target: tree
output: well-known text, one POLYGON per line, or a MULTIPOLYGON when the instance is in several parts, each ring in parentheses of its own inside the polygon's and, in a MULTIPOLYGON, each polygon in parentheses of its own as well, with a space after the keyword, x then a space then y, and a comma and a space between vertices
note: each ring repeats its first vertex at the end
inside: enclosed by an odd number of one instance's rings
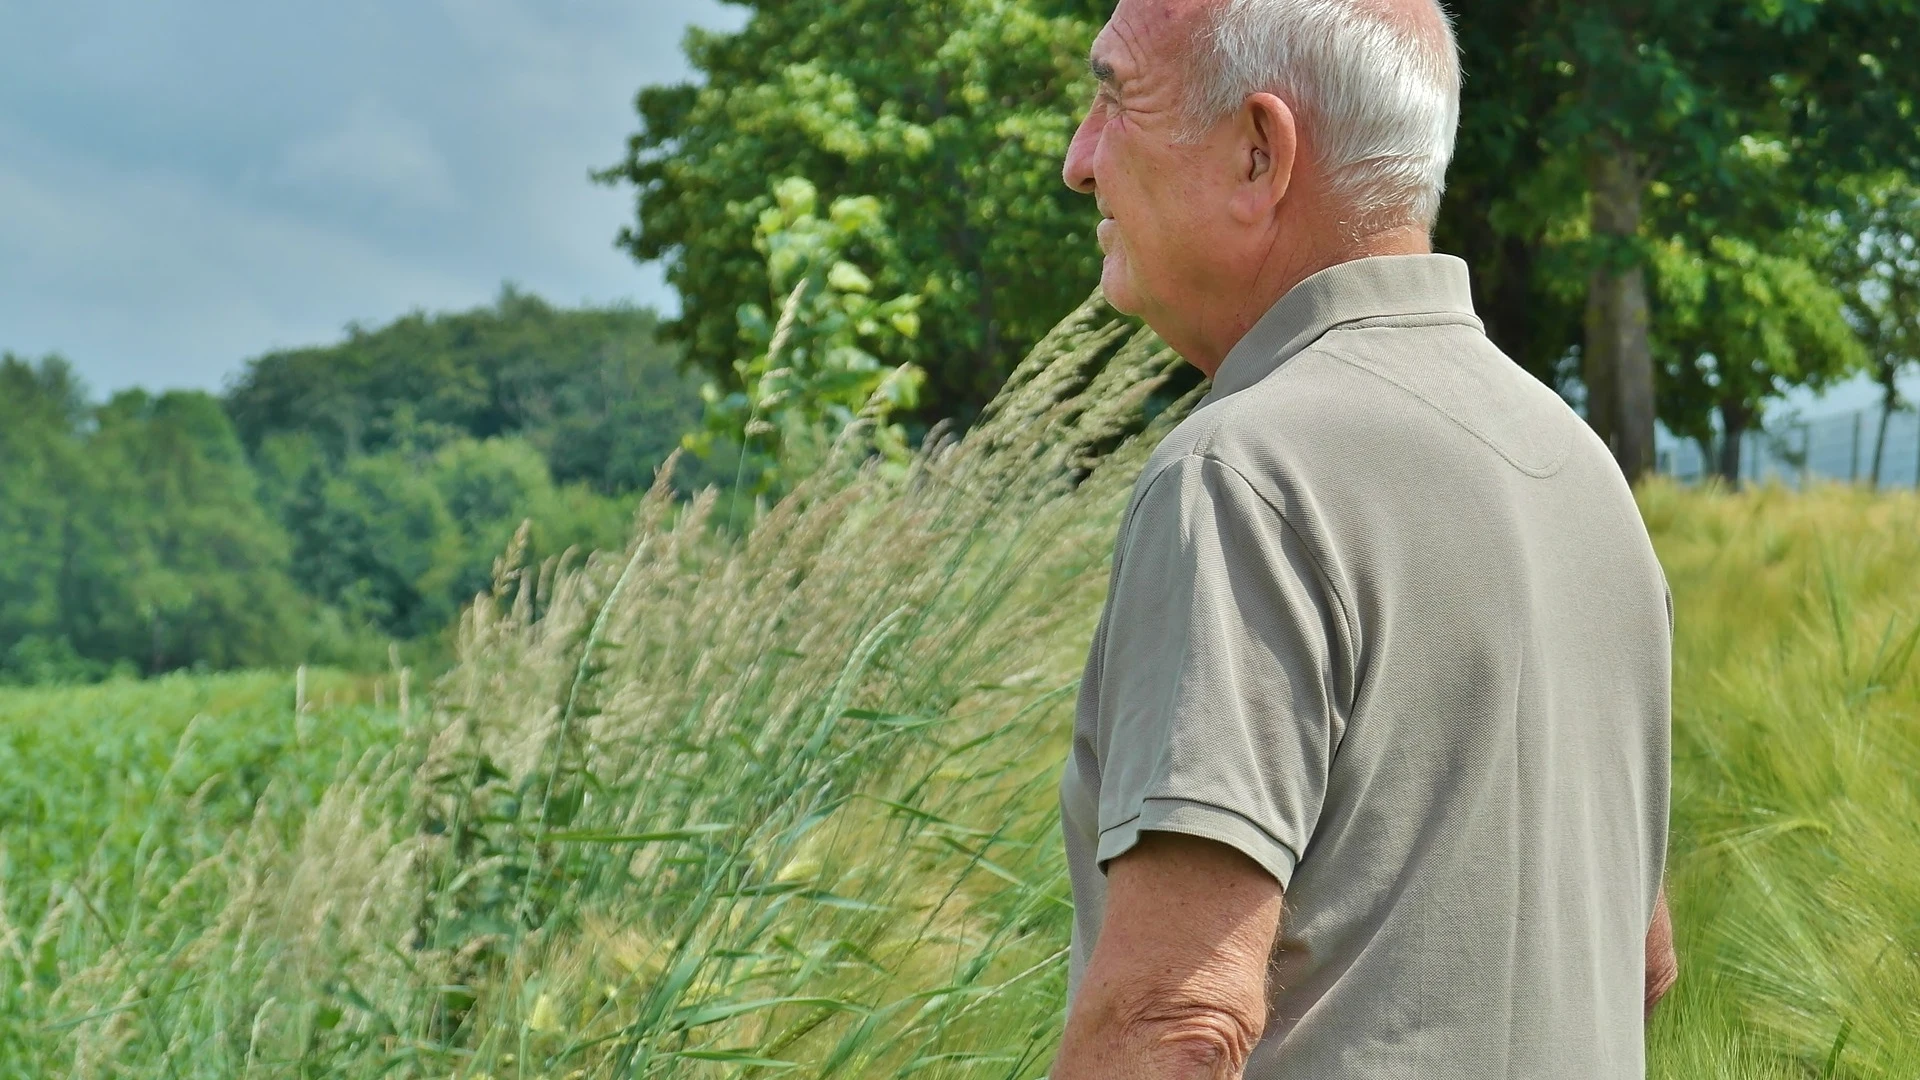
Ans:
POLYGON ((205 393, 178 390, 157 396, 136 390, 122 392, 96 411, 97 429, 88 441, 88 454, 98 465, 94 513, 114 524, 91 548, 97 584, 86 627, 75 627, 74 641, 83 653, 97 657, 137 657, 148 674, 196 664, 219 668, 268 665, 301 659, 309 637, 304 628, 310 607, 291 585, 288 538, 258 502, 255 481, 243 450, 218 401, 205 393))
POLYGON ((415 313, 373 330, 355 327, 339 345, 270 353, 251 361, 226 394, 226 406, 248 449, 268 467, 268 482, 282 491, 285 471, 317 453, 333 468, 358 455, 400 450, 429 454, 452 440, 518 436, 540 449, 557 479, 586 481, 606 493, 644 488, 682 434, 699 423, 698 381, 680 372, 678 352, 658 341, 656 315, 634 308, 563 310, 508 287, 491 307, 443 315, 415 313))
POLYGON ((463 540, 459 526, 434 480, 409 456, 398 452, 355 458, 332 476, 317 470, 308 475, 296 500, 294 539, 296 577, 311 594, 343 611, 349 618, 395 638, 410 639, 445 627, 457 609, 456 591, 463 567, 463 540))
POLYGON ((1093 206, 1061 185, 1058 169, 1083 103, 1084 59, 1098 23, 1084 12, 1021 0, 792 0, 751 0, 752 17, 738 33, 690 32, 686 52, 706 84, 648 88, 638 94, 639 131, 629 139, 625 160, 601 174, 602 180, 634 186, 638 215, 619 240, 639 260, 661 259, 682 300, 682 314, 668 329, 695 365, 726 381, 736 358, 754 351, 735 316, 740 299, 770 294, 768 270, 753 241, 761 213, 777 205, 768 177, 800 177, 815 185, 824 204, 842 196, 873 195, 891 228, 888 241, 856 245, 845 256, 868 271, 876 296, 922 296, 920 334, 895 337, 876 353, 886 367, 913 361, 928 373, 921 421, 969 416, 989 399, 1023 352, 1087 294, 1099 277, 1093 206))
POLYGON ((541 452, 522 439, 462 439, 446 443, 429 454, 397 450, 354 458, 336 471, 317 465, 299 483, 289 502, 297 580, 315 597, 343 613, 350 623, 368 627, 388 639, 412 640, 444 630, 461 607, 492 584, 495 562, 506 552, 522 522, 532 521, 526 558, 532 562, 574 546, 614 548, 623 542, 632 510, 632 499, 600 495, 585 484, 555 485, 541 452))
POLYGON ((193 665, 220 667, 277 663, 299 657, 305 647, 308 606, 287 577, 287 539, 256 501, 252 473, 219 403, 205 394, 125 392, 103 406, 93 407, 65 364, 52 358, 35 367, 9 357, 0 364, 0 546, 0 665, 27 680, 95 678, 127 662, 148 674, 193 665))
MULTIPOLYGON (((1550 340, 1565 323, 1564 299, 1574 278, 1581 301, 1580 365, 1590 421, 1632 477, 1651 467, 1655 411, 1653 318, 1647 270, 1664 201, 1683 203, 1692 221, 1713 231, 1689 234, 1690 247, 1703 250, 1707 236, 1764 237, 1791 223, 1780 216, 1797 203, 1830 204, 1835 186, 1846 175, 1920 160, 1920 136, 1913 123, 1920 73, 1904 62, 1920 13, 1913 0, 1620 0, 1581 5, 1565 0, 1508 0, 1478 6, 1461 21, 1466 83, 1460 151, 1462 180, 1449 203, 1443 235, 1465 238, 1503 297, 1543 298, 1537 309, 1546 334, 1513 334, 1513 323, 1529 331, 1531 316, 1502 311, 1495 333, 1550 340), (1749 169, 1746 150, 1755 141, 1779 146, 1786 168, 1749 169)), ((1552 348, 1526 339, 1519 350, 1537 370, 1552 348)))
POLYGON ((515 526, 527 509, 547 499, 554 486, 541 454, 523 441, 510 439, 460 440, 438 450, 430 464, 431 475, 455 523, 465 532, 475 535, 490 534, 502 525, 515 526))
POLYGON ((222 401, 204 394, 127 392, 96 406, 60 359, 0 361, 0 680, 92 679, 120 668, 151 673, 177 668, 273 665, 310 658, 354 662, 382 653, 383 641, 435 634, 482 587, 522 519, 533 518, 528 556, 535 559, 575 545, 615 547, 624 540, 632 500, 615 494, 653 483, 653 472, 701 416, 696 381, 677 370, 677 352, 659 343, 652 313, 628 308, 564 311, 508 289, 493 307, 446 316, 413 315, 376 330, 356 330, 339 346, 272 354, 255 360, 222 401))
POLYGON ((1866 350, 1866 368, 1880 389, 1882 411, 1875 438, 1870 478, 1876 488, 1881 480, 1889 422, 1894 413, 1913 404, 1903 400, 1899 381, 1909 369, 1920 368, 1920 190, 1900 174, 1863 178, 1851 186, 1845 210, 1835 217, 1830 270, 1841 289, 1848 318, 1866 350))
POLYGON ((87 673, 88 667, 72 648, 62 621, 64 596, 71 576, 75 525, 70 515, 72 497, 92 484, 81 435, 88 413, 84 390, 66 361, 51 356, 34 363, 8 353, 0 358, 0 554, 0 654, 0 676, 36 679, 87 673))
POLYGON ((544 520, 552 510, 556 491, 545 460, 532 445, 517 439, 498 438, 481 441, 461 440, 442 447, 428 464, 429 474, 460 534, 461 569, 449 584, 451 602, 457 606, 490 587, 494 562, 507 549, 518 526, 525 519, 544 520))
POLYGON ((1584 218, 1583 183, 1572 157, 1541 137, 1524 110, 1533 106, 1535 72, 1485 39, 1504 33, 1496 19, 1461 19, 1456 27, 1466 57, 1488 67, 1475 66, 1462 100, 1460 148, 1449 171, 1446 195, 1433 238, 1435 249, 1456 254, 1470 264, 1474 306, 1490 338, 1526 370, 1567 397, 1578 396, 1586 277, 1582 249, 1588 229, 1584 218))
POLYGON ((462 570, 452 585, 451 600, 457 607, 491 586, 496 561, 508 550, 523 522, 529 526, 523 557, 531 564, 574 547, 601 550, 621 548, 627 540, 635 504, 634 498, 603 495, 584 483, 556 484, 540 451, 526 441, 515 437, 483 440, 460 440, 439 449, 425 467, 461 534, 462 570))
POLYGON ((1696 439, 1727 483, 1738 485, 1743 435, 1758 423, 1765 401, 1794 385, 1818 390, 1858 369, 1865 356, 1845 317, 1841 297, 1802 256, 1763 251, 1743 240, 1714 236, 1698 251, 1677 237, 1656 251, 1657 307, 1663 309, 1654 346, 1663 373, 1660 414, 1674 433, 1696 439), (1717 455, 1714 423, 1718 418, 1717 455))
POLYGON ((822 218, 815 189, 804 178, 790 177, 776 185, 777 204, 763 211, 756 229, 756 246, 767 258, 774 310, 746 302, 737 315, 752 352, 734 363, 730 385, 710 382, 702 389, 707 405, 704 431, 687 436, 686 446, 705 457, 724 444, 738 453, 735 486, 759 496, 772 494, 815 463, 859 421, 862 449, 876 451, 898 464, 911 455, 903 429, 890 417, 915 405, 925 375, 911 363, 888 367, 873 354, 891 341, 918 336, 920 297, 910 294, 883 300, 874 298, 872 278, 844 256, 863 239, 885 234, 875 198, 841 196, 822 218))

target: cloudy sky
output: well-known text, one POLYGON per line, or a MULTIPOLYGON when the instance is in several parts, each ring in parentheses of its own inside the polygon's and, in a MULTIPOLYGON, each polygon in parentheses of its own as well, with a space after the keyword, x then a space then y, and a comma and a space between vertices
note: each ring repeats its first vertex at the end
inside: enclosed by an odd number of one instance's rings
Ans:
POLYGON ((630 100, 638 86, 688 77, 678 46, 687 25, 738 26, 742 11, 708 0, 71 0, 0 0, 0 349, 33 357, 58 351, 74 363, 98 394, 129 385, 217 387, 247 358, 273 348, 336 340, 348 322, 378 323, 417 307, 436 310, 484 304, 509 280, 561 303, 631 300, 671 308, 672 297, 655 272, 611 247, 615 231, 631 217, 628 192, 590 184, 587 171, 617 161, 634 123, 630 100))

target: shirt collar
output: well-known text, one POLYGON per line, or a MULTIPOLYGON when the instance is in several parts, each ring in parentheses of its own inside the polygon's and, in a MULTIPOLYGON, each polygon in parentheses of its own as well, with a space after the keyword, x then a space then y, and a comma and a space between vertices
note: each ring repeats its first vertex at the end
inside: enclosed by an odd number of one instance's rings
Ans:
POLYGON ((1467 264, 1454 256, 1439 254, 1366 257, 1328 267, 1307 278, 1281 297, 1233 348, 1216 371, 1202 406, 1252 386, 1335 327, 1356 321, 1423 315, 1451 316, 1484 330, 1473 310, 1467 264))

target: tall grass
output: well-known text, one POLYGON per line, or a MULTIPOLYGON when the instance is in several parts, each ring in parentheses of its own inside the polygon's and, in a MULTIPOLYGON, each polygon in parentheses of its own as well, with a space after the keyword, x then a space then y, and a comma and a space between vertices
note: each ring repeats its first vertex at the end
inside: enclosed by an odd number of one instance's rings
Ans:
POLYGON ((1739 495, 1655 485, 1642 491, 1642 505, 1677 599, 1674 845, 1670 879, 1685 969, 1675 1003, 1652 1032, 1673 1077, 1706 1075, 1694 1063, 1715 1052, 1740 1066, 1719 1076, 1920 1076, 1920 669, 1920 498, 1831 487, 1800 495, 1775 488, 1739 495))
POLYGON ((645 503, 627 552, 526 569, 503 563, 500 585, 463 622, 459 666, 437 689, 432 721, 385 760, 362 764, 333 783, 296 833, 255 822, 198 875, 190 898, 166 897, 134 933, 91 930, 62 946, 62 977, 29 1000, 19 1059, 79 1075, 545 1075, 703 1075, 749 1067, 848 1075, 1036 1071, 1055 1024, 1068 910, 1053 833, 1052 790, 1080 657, 1097 607, 1116 516, 1145 447, 1143 406, 1172 358, 1095 306, 1064 323, 965 439, 937 441, 903 480, 852 464, 825 470, 769 511, 740 543, 716 539, 709 499, 680 508, 662 494, 645 503))
MULTIPOLYGON (((459 665, 434 689, 431 712, 403 737, 361 737, 319 778, 314 760, 288 757, 307 793, 269 794, 211 843, 189 793, 145 814, 150 840, 66 865, 51 856, 9 876, 68 898, 52 905, 0 898, 0 1075, 99 1077, 1031 1077, 1043 1074, 1060 1022, 1070 910, 1053 803, 1076 681, 1101 598, 1117 516, 1147 448, 1182 408, 1145 415, 1169 356, 1090 305, 1036 350, 984 422, 959 440, 938 440, 903 480, 844 462, 810 479, 734 541, 710 526, 713 501, 647 500, 626 551, 523 568, 512 556, 461 624, 459 665), (143 867, 137 890, 95 885, 121 863, 143 867)), ((1642 495, 1679 607, 1675 838, 1671 874, 1685 973, 1650 1034, 1655 1074, 1678 1077, 1910 1076, 1920 1069, 1920 874, 1911 850, 1920 772, 1920 679, 1913 670, 1920 502, 1841 491, 1732 495, 1652 485, 1642 495)), ((32 830, 0 821, 0 841, 15 846, 32 830)))
POLYGON ((295 677, 265 673, 116 682, 75 689, 10 690, 0 694, 0 1078, 56 1076, 70 1072, 62 1025, 102 1008, 100 994, 138 1001, 138 986, 107 987, 101 975, 112 969, 138 979, 164 944, 153 917, 176 927, 211 918, 225 900, 224 876, 243 855, 235 833, 297 830, 343 763, 402 738, 401 722, 378 680, 318 671, 309 682, 307 708, 297 710, 295 677))

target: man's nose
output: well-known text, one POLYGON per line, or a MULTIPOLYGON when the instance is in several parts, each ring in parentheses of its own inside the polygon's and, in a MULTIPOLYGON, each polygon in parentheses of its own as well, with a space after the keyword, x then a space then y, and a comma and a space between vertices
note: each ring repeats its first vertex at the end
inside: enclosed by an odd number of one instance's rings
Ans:
POLYGON ((1092 166, 1095 147, 1098 142, 1099 124, 1094 110, 1090 110, 1074 133, 1063 164, 1062 177, 1065 184, 1074 191, 1084 194, 1092 194, 1095 190, 1095 180, 1092 166))

